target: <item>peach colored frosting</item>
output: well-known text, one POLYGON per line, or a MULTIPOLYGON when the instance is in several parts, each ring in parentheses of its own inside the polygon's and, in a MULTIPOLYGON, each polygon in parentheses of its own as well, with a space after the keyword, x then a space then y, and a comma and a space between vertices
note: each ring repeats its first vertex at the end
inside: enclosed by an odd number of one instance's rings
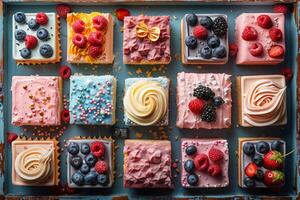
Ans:
POLYGON ((244 113, 245 115, 244 120, 253 126, 266 126, 271 125, 277 122, 284 117, 286 111, 285 100, 286 87, 282 87, 274 82, 270 80, 259 80, 254 82, 246 93, 244 113))

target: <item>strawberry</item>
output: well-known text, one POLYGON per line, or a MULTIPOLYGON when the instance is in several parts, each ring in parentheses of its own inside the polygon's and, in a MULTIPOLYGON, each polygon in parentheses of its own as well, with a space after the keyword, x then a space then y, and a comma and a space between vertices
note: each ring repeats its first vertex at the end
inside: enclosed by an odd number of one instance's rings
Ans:
POLYGON ((214 164, 210 166, 209 165, 208 172, 211 176, 218 176, 222 174, 222 171, 220 165, 216 164, 214 164))
POLYGON ((59 70, 59 75, 64 79, 68 79, 69 78, 71 74, 71 70, 70 67, 66 66, 61 66, 59 70))
POLYGON ((197 154, 194 159, 195 168, 200 171, 206 171, 209 165, 209 163, 208 156, 206 154, 200 153, 201 154, 197 154))
POLYGON ((290 81, 291 80, 293 76, 293 72, 291 68, 285 67, 281 69, 281 74, 285 76, 286 81, 290 81))
POLYGON ((282 184, 283 183, 284 183, 285 176, 284 173, 278 170, 270 171, 272 170, 266 170, 264 174, 264 184, 267 186, 277 186, 282 184))
POLYGON ((268 51, 269 56, 272 58, 278 58, 276 59, 281 58, 283 57, 285 52, 284 51, 283 47, 279 45, 273 45, 268 51))
POLYGON ((68 109, 64 109, 61 113, 61 120, 66 123, 69 123, 70 119, 70 113, 68 109))
POLYGON ((80 20, 76 20, 72 25, 72 28, 75 33, 79 33, 83 32, 85 28, 85 24, 84 21, 83 21, 79 19, 80 20))
POLYGON ((27 35, 25 38, 25 44, 26 48, 30 49, 34 49, 37 45, 38 41, 36 37, 32 35, 27 35))
POLYGON ((18 138, 18 135, 16 133, 12 132, 7 132, 7 139, 8 143, 11 143, 18 138))
POLYGON ((77 33, 73 36, 72 40, 73 44, 79 48, 85 48, 86 44, 87 44, 87 40, 85 36, 81 34, 77 33))
POLYGON ((284 4, 276 4, 275 6, 274 4, 273 12, 276 13, 280 13, 287 14, 289 11, 288 7, 284 4))
POLYGON ((224 155, 222 151, 213 147, 209 150, 208 155, 210 160, 215 161, 219 161, 223 159, 224 155))
POLYGON ((259 26, 265 29, 267 29, 271 28, 273 24, 271 18, 267 15, 259 15, 257 18, 257 22, 259 26))
POLYGON ((264 168, 271 170, 281 169, 283 165, 284 159, 284 157, 280 152, 276 151, 269 151, 268 153, 264 155, 263 160, 263 164, 264 168))
POLYGON ((232 57, 236 56, 238 52, 238 46, 236 44, 232 43, 229 45, 229 55, 232 57))
POLYGON ((258 35, 256 30, 255 28, 250 26, 246 26, 243 31, 242 34, 242 38, 247 41, 251 41, 256 40, 258 35))
POLYGON ((41 13, 37 13, 36 16, 36 20, 38 24, 42 25, 46 25, 48 22, 48 17, 45 13, 39 12, 41 13))
POLYGON ((276 42, 280 42, 282 40, 283 34, 282 36, 282 31, 280 29, 276 28, 271 28, 269 31, 269 35, 272 40, 272 41, 276 42))
POLYGON ((257 57, 262 55, 263 53, 263 47, 261 43, 257 42, 253 43, 249 46, 249 51, 251 55, 257 57))
POLYGON ((92 142, 91 145, 91 152, 92 152, 94 156, 99 157, 100 157, 104 156, 105 152, 105 147, 103 143, 99 141, 94 141, 96 142, 92 142))
POLYGON ((247 176, 251 178, 255 177, 257 172, 258 167, 257 166, 255 163, 252 162, 250 163, 245 167, 244 171, 247 176))
POLYGON ((67 14, 71 12, 71 7, 69 5, 65 4, 58 4, 56 7, 56 11, 59 16, 63 18, 67 18, 67 14))
POLYGON ((101 47, 90 46, 88 49, 88 54, 93 58, 99 58, 99 57, 102 53, 103 52, 101 47))
POLYGON ((101 46, 103 41, 103 36, 101 32, 99 31, 95 31, 97 32, 91 32, 88 37, 88 42, 93 46, 101 46))
POLYGON ((207 38, 208 36, 208 32, 206 28, 200 25, 196 26, 193 30, 193 35, 197 38, 201 40, 203 40, 207 38))
POLYGON ((97 29, 98 31, 102 31, 106 30, 108 22, 106 18, 100 15, 93 17, 92 20, 93 24, 93 28, 97 29))
POLYGON ((124 8, 119 8, 115 10, 115 15, 119 21, 124 21, 124 19, 126 16, 130 16, 130 14, 129 10, 128 10, 124 8))
POLYGON ((205 106, 205 101, 201 99, 194 99, 190 101, 188 105, 190 111, 195 114, 200 115, 202 113, 203 109, 205 106))
POLYGON ((107 172, 108 170, 108 166, 106 162, 101 160, 100 160, 96 162, 95 167, 95 171, 99 173, 99 174, 103 174, 107 172))

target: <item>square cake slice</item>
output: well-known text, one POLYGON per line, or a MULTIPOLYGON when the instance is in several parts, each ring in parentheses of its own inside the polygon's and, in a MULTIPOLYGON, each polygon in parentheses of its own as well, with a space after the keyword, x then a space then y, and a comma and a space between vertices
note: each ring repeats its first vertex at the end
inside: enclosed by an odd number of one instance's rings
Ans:
POLYGON ((94 139, 76 138, 72 138, 67 143, 68 147, 67 148, 67 180, 69 188, 108 188, 112 187, 114 180, 114 141, 111 139, 94 139))
POLYGON ((129 78, 125 80, 125 93, 123 102, 124 106, 124 119, 125 125, 132 126, 168 126, 169 110, 169 84, 170 80, 165 77, 157 77, 155 78, 129 78))
POLYGON ((116 92, 116 86, 117 88, 116 80, 113 76, 109 75, 101 76, 88 76, 74 75, 70 77, 70 102, 69 106, 70 116, 70 124, 93 125, 114 125, 115 123, 116 92))
POLYGON ((69 13, 67 16, 67 61, 71 63, 79 64, 83 63, 92 64, 112 64, 114 60, 113 47, 113 42, 114 34, 113 30, 114 22, 111 14, 105 13, 95 12, 90 13, 69 13))
POLYGON ((169 64, 171 60, 170 45, 170 16, 147 16, 141 15, 139 16, 128 16, 124 18, 123 46, 123 64, 134 64, 138 65, 153 64, 169 64))
POLYGON ((282 75, 257 75, 253 76, 238 76, 237 79, 238 108, 238 124, 244 127, 263 126, 270 126, 283 125, 287 123, 286 96, 286 86, 285 77, 282 75))
POLYGON ((262 138, 239 138, 238 149, 239 160, 238 161, 238 174, 239 172, 238 180, 239 186, 243 188, 259 188, 280 187, 284 185, 285 179, 285 174, 284 167, 285 163, 286 147, 286 142, 278 138, 262 138))
POLYGON ((18 126, 26 125, 39 126, 53 126, 61 124, 62 95, 62 82, 60 77, 52 76, 13 76, 11 89, 12 93, 12 124, 18 126))
POLYGON ((231 109, 232 105, 231 90, 231 84, 230 75, 225 74, 199 73, 189 73, 181 72, 177 74, 177 119, 176 124, 178 128, 197 129, 219 129, 231 127, 231 109))
POLYGON ((244 13, 236 18, 236 30, 235 34, 236 43, 238 47, 238 52, 236 58, 236 63, 240 65, 272 65, 280 63, 284 60, 285 50, 285 33, 284 28, 285 22, 285 18, 283 13, 244 13))
POLYGON ((171 160, 171 142, 166 140, 125 140, 124 152, 124 188, 172 188, 171 160))
POLYGON ((12 52, 13 58, 17 64, 30 65, 41 64, 56 63, 61 60, 60 52, 61 54, 60 43, 60 33, 59 31, 60 25, 58 16, 54 13, 28 13, 18 12, 13 15, 12 22, 12 28, 13 26, 12 35, 13 33, 12 42, 12 52))
POLYGON ((53 186, 58 185, 59 181, 59 161, 58 159, 59 153, 58 141, 54 139, 41 140, 23 139, 18 139, 12 142, 12 184, 22 186, 53 186))
POLYGON ((228 31, 227 16, 222 14, 186 14, 181 21, 181 55, 183 64, 223 64, 227 63, 228 59, 228 31))
POLYGON ((182 160, 181 183, 183 187, 188 188, 211 188, 224 187, 228 186, 229 182, 228 172, 229 162, 229 153, 227 140, 219 139, 189 139, 185 138, 181 140, 181 152, 182 160))

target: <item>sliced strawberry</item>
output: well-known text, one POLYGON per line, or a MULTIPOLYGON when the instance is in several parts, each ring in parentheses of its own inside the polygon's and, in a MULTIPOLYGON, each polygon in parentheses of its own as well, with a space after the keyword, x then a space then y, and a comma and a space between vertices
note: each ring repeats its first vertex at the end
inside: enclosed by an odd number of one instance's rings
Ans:
POLYGON ((120 21, 124 21, 124 19, 126 16, 130 16, 130 14, 129 10, 128 10, 124 8, 119 8, 115 10, 115 14, 118 20, 120 21))
POLYGON ((257 166, 255 163, 252 162, 248 164, 244 170, 245 174, 249 177, 251 177, 249 178, 255 177, 255 176, 257 172, 258 167, 257 166))
POLYGON ((8 143, 11 143, 18 138, 18 135, 16 133, 12 132, 7 132, 7 139, 8 143))
POLYGON ((284 51, 283 47, 279 45, 273 45, 268 51, 269 56, 272 58, 277 58, 275 59, 283 58, 285 52, 284 51))

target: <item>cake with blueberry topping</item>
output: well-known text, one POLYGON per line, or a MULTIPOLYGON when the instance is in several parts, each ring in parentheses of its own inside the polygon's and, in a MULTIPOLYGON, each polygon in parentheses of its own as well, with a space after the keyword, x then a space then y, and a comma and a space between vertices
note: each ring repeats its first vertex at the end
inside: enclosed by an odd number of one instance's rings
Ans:
POLYGON ((235 33, 236 43, 238 47, 238 52, 236 58, 236 63, 242 65, 272 65, 280 63, 284 60, 285 52, 285 34, 284 32, 285 18, 283 13, 244 13, 236 18, 236 31, 235 33))
POLYGON ((70 102, 69 106, 70 116, 70 124, 95 125, 114 125, 115 121, 116 93, 116 86, 117 88, 116 79, 112 76, 108 75, 102 76, 91 76, 75 75, 70 77, 70 102))
POLYGON ((182 168, 181 166, 181 183, 183 187, 188 188, 209 188, 224 187, 228 186, 229 182, 228 172, 229 162, 229 155, 228 144, 226 140, 218 139, 196 139, 182 139, 181 142, 182 168))
POLYGON ((232 106, 231 104, 232 100, 231 95, 231 84, 230 75, 224 74, 219 74, 205 73, 203 74, 182 72, 177 74, 177 119, 176 124, 178 128, 197 129, 219 129, 231 127, 231 110, 232 106))
POLYGON ((71 63, 103 64, 112 64, 114 59, 113 48, 113 26, 114 24, 112 16, 107 13, 94 12, 90 13, 68 13, 67 18, 67 29, 68 33, 67 44, 67 61, 71 63))
POLYGON ((30 64, 41 64, 54 63, 59 62, 61 58, 60 54, 61 52, 60 48, 59 29, 59 21, 58 16, 54 13, 28 13, 18 12, 13 15, 12 24, 14 37, 12 39, 12 51, 13 59, 19 64, 29 65, 30 64))
POLYGON ((193 13, 184 15, 184 16, 181 22, 181 48, 182 64, 223 64, 227 63, 228 59, 228 31, 227 16, 219 14, 196 14, 193 13))

